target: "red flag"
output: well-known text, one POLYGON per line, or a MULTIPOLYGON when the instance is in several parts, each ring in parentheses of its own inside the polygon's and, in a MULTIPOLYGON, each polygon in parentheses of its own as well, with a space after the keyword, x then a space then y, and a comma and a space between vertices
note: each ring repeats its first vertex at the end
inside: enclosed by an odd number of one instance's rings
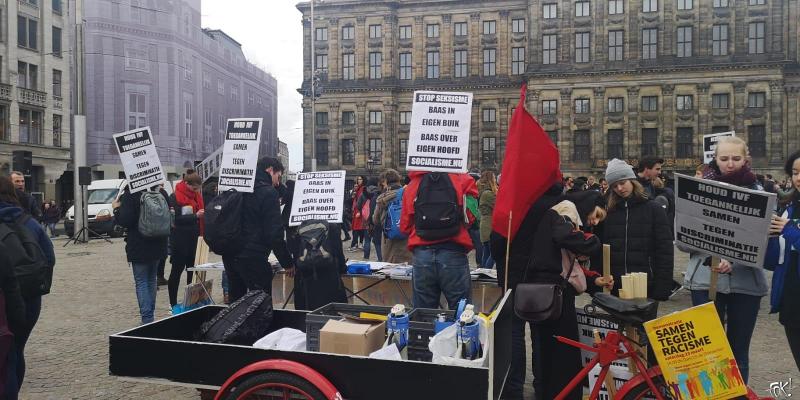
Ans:
POLYGON ((513 240, 529 208, 544 192, 561 179, 559 154, 557 149, 536 119, 528 113, 524 106, 526 99, 526 85, 522 86, 520 100, 513 114, 508 133, 505 156, 503 163, 500 185, 492 218, 492 229, 504 237, 508 235, 509 214, 513 211, 509 241, 513 240))

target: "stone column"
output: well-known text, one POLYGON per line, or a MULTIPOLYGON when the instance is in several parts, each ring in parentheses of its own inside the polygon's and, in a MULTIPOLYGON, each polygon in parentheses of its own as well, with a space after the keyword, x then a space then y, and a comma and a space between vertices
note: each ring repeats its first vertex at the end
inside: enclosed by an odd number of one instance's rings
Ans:
MULTIPOLYGON (((497 117, 497 123, 498 129, 496 143, 497 162, 496 163, 498 168, 500 167, 504 157, 505 151, 505 145, 511 116, 509 104, 512 104, 511 100, 504 98, 499 98, 498 103, 499 107, 497 117)), ((538 93, 537 98, 538 100, 538 93)))
POLYGON ((637 86, 627 87, 627 105, 628 131, 623 144, 623 154, 626 158, 630 158, 634 153, 638 153, 634 144, 638 142, 639 134, 639 113, 640 101, 639 94, 640 88, 637 86))
POLYGON ((560 149, 561 159, 561 163, 569 163, 572 158, 572 143, 573 143, 571 130, 572 124, 572 109, 571 88, 562 88, 560 91, 560 96, 561 100, 558 108, 558 112, 561 119, 561 123, 559 128, 558 141, 559 142, 557 147, 560 149), (570 140, 565 139, 570 137, 570 140))
POLYGON ((362 171, 366 170, 368 154, 369 136, 366 124, 366 102, 362 101, 356 102, 356 147, 356 167, 361 169, 362 171), (364 150, 360 154, 358 150, 360 148, 364 150))
POLYGON ((396 169, 399 167, 399 163, 398 159, 399 155, 397 137, 397 130, 395 118, 397 107, 396 103, 392 101, 384 101, 383 106, 383 159, 381 164, 381 168, 388 168, 390 167, 396 169))
POLYGON ((784 82, 781 80, 774 80, 769 82, 770 92, 767 97, 769 105, 769 125, 767 141, 767 152, 770 165, 781 166, 784 160, 784 155, 787 155, 784 149, 784 141, 783 137, 784 129, 783 121, 784 93, 784 82))
POLYGON ((425 69, 426 61, 425 46, 426 34, 424 22, 424 17, 420 16, 414 16, 414 27, 412 35, 413 47, 412 53, 413 75, 414 80, 423 79, 426 75, 425 69))
POLYGON ((340 123, 339 102, 332 102, 328 103, 329 133, 329 162, 330 168, 341 168, 342 162, 340 154, 341 146, 338 144, 341 143, 340 132, 340 123))
POLYGON ((355 79, 368 79, 368 66, 369 64, 367 47, 368 35, 366 24, 366 16, 358 16, 355 31, 355 79))
POLYGON ((481 164, 481 148, 480 144, 481 138, 481 100, 473 99, 472 105, 470 141, 469 149, 470 155, 468 169, 481 164))
POLYGON ((702 135, 705 134, 711 133, 711 118, 710 113, 712 109, 712 101, 711 96, 709 93, 710 83, 701 83, 696 85, 697 91, 697 113, 698 117, 697 130, 693 136, 693 154, 695 157, 702 156, 703 152, 702 147, 702 135))
POLYGON ((662 87, 662 98, 663 112, 660 119, 660 124, 662 128, 659 132, 658 141, 661 145, 657 152, 658 155, 662 156, 674 154, 674 145, 673 140, 675 133, 674 123, 676 118, 676 111, 674 91, 675 84, 664 84, 662 87))
POLYGON ((511 76, 511 61, 509 45, 511 43, 510 39, 512 24, 509 18, 510 12, 507 10, 501 10, 499 13, 499 18, 496 24, 496 60, 496 72, 497 76, 511 76))
POLYGON ((482 76, 483 65, 482 58, 481 33, 482 29, 481 22, 481 16, 479 12, 470 13, 470 20, 468 28, 469 42, 469 47, 468 56, 469 60, 468 65, 470 76, 477 77, 482 76))
POLYGON ((800 85, 787 85, 785 88, 787 100, 786 102, 787 106, 786 117, 787 115, 786 136, 786 144, 789 151, 793 151, 800 146, 800 85))
POLYGON ((398 27, 396 14, 385 15, 384 18, 383 40, 382 57, 382 78, 397 78, 396 74, 398 70, 396 54, 397 44, 398 27))
POLYGON ((594 97, 592 130, 590 131, 591 139, 590 138, 591 148, 590 155, 592 159, 605 159, 605 144, 607 135, 605 131, 605 88, 598 87, 593 90, 594 97))
POLYGON ((328 20, 329 24, 328 36, 328 74, 329 80, 336 80, 341 79, 341 70, 340 66, 341 60, 341 46, 339 41, 340 33, 339 20, 336 18, 332 18, 328 20))
POLYGON ((440 55, 440 78, 444 79, 453 77, 454 62, 453 45, 453 39, 454 35, 453 31, 452 18, 451 14, 442 14, 442 24, 440 32, 440 45, 439 49, 440 55))
POLYGON ((745 81, 738 81, 733 83, 734 91, 734 96, 733 103, 735 111, 734 114, 734 125, 733 129, 737 132, 737 136, 743 137, 746 131, 746 128, 744 122, 744 115, 747 104, 746 92, 747 82, 745 81))
POLYGON ((311 171, 312 147, 311 141, 313 136, 311 132, 312 121, 310 101, 306 98, 302 101, 303 115, 303 162, 305 171, 311 171))

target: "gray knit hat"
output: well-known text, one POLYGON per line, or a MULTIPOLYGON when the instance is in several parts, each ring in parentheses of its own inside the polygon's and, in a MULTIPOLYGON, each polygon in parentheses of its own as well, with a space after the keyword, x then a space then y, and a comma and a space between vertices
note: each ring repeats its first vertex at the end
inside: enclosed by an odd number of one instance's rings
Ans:
POLYGON ((609 187, 613 186, 618 181, 629 179, 636 179, 636 176, 633 170, 633 168, 624 161, 615 158, 608 162, 608 163, 605 175, 605 179, 607 180, 609 187))

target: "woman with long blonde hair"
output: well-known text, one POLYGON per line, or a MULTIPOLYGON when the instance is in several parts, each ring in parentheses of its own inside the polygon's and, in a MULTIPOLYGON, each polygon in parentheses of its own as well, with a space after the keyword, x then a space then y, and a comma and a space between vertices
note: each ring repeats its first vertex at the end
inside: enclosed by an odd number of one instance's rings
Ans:
POLYGON ((480 226, 479 228, 481 241, 483 250, 480 265, 481 268, 494 268, 494 261, 491 254, 490 243, 490 237, 492 229, 492 214, 494 209, 498 188, 498 184, 493 171, 487 170, 482 173, 480 178, 477 183, 479 198, 480 226))

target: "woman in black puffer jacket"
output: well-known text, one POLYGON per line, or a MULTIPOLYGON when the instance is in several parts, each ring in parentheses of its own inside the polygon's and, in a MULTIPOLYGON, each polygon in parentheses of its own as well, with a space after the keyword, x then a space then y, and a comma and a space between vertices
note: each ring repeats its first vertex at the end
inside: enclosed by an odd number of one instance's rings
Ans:
MULTIPOLYGON (((608 215, 602 231, 602 242, 611 246, 611 271, 615 283, 613 292, 616 296, 621 286, 621 276, 633 272, 644 272, 648 274, 648 298, 663 301, 668 299, 673 283, 673 270, 674 250, 670 224, 664 208, 647 198, 643 188, 638 182, 631 166, 621 160, 615 159, 609 162, 606 173, 606 178, 610 187, 608 199, 608 215)), ((601 263, 594 268, 598 269, 602 267, 601 263)))

